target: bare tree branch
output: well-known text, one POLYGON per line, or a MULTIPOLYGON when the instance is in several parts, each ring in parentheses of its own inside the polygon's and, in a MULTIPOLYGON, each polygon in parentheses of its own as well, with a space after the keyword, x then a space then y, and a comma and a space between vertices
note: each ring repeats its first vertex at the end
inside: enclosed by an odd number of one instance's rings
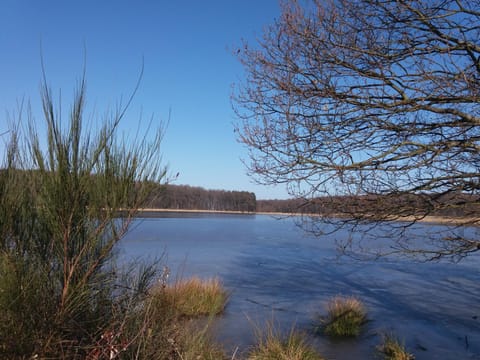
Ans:
MULTIPOLYGON (((248 147, 250 156, 249 171, 258 182, 265 184, 286 183, 292 196, 309 199, 312 203, 322 198, 324 220, 334 215, 345 223, 384 222, 401 219, 418 219, 430 215, 463 214, 461 225, 478 224, 480 181, 480 25, 480 2, 476 0, 403 1, 399 0, 310 0, 302 7, 298 1, 284 1, 282 16, 265 33, 257 46, 245 45, 238 54, 248 76, 233 95, 233 103, 240 120, 237 126, 240 141, 248 147), (338 199, 346 196, 350 201, 347 205, 338 199)), ((393 244, 393 251, 422 253, 432 258, 467 255, 480 249, 478 239, 455 237, 455 241, 441 240, 433 247, 412 249, 404 243, 393 244)))

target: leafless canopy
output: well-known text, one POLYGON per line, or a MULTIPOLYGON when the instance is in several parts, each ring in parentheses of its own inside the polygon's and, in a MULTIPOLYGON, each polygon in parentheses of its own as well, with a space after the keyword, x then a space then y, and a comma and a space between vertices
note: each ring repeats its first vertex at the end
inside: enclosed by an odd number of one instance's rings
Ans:
MULTIPOLYGON (((356 221, 389 221, 407 217, 418 220, 428 215, 461 215, 468 224, 477 223, 480 179, 480 0, 311 0, 283 2, 282 16, 266 30, 258 45, 245 44, 238 55, 246 70, 247 78, 235 91, 233 102, 240 119, 237 129, 240 141, 248 146, 250 153, 249 170, 259 182, 267 184, 286 183, 292 196, 316 200, 316 209, 323 214, 356 221)), ((480 250, 480 242, 474 237, 459 236, 422 250, 431 257, 460 256, 480 250)), ((417 250, 398 242, 393 249, 406 252, 417 250)))

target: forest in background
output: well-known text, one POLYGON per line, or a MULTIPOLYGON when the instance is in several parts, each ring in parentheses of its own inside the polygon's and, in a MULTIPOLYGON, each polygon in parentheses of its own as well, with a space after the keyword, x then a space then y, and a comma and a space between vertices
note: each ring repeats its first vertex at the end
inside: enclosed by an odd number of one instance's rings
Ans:
POLYGON ((256 212, 257 203, 255 194, 251 192, 241 191, 209 190, 199 187, 194 187, 186 185, 174 185, 169 184, 165 185, 161 185, 156 195, 157 197, 151 200, 151 208, 164 209, 193 210, 224 211, 256 212))
POLYGON ((413 216, 420 217, 429 216, 452 217, 477 217, 480 212, 480 198, 472 195, 457 193, 454 193, 438 197, 430 194, 402 194, 383 196, 379 195, 343 196, 320 197, 315 199, 258 200, 257 201, 256 212, 294 213, 307 214, 333 215, 341 213, 348 214, 353 218, 360 214, 365 215, 369 213, 375 214, 375 217, 388 216, 388 209, 395 206, 405 208, 405 214, 399 214, 399 217, 404 216, 413 216))

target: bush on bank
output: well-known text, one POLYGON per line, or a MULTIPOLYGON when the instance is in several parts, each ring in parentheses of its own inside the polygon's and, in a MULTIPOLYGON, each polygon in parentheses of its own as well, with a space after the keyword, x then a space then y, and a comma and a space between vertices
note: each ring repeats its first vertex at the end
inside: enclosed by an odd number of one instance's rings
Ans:
POLYGON ((131 142, 116 135, 128 105, 104 116, 97 130, 88 128, 84 120, 85 102, 85 83, 83 78, 79 83, 68 118, 65 122, 60 104, 55 104, 51 90, 44 81, 42 89, 42 99, 44 114, 44 127, 39 129, 37 120, 30 118, 23 123, 21 112, 12 123, 11 130, 7 135, 4 160, 0 174, 0 355, 5 358, 26 358, 32 356, 58 358, 84 358, 107 340, 112 331, 128 322, 129 313, 142 299, 142 291, 153 279, 155 271, 151 269, 143 276, 144 284, 134 290, 121 284, 121 269, 116 269, 113 261, 115 245, 126 232, 135 213, 152 196, 153 187, 165 178, 165 169, 158 163, 162 129, 158 129, 155 136, 131 142), (18 129, 28 129, 24 134, 18 129))

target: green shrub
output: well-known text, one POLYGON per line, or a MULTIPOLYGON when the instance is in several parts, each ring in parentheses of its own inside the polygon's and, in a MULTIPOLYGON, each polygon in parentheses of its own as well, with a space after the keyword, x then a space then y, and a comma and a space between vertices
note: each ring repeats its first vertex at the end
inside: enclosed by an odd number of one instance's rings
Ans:
POLYGON ((48 276, 40 264, 30 263, 19 257, 3 252, 0 257, 0 354, 11 357, 21 356, 26 353, 32 354, 48 339, 52 337, 54 329, 49 321, 55 312, 55 301, 45 294, 52 294, 51 285, 48 281, 48 276))
POLYGON ((323 319, 323 330, 325 334, 335 337, 354 337, 359 335, 362 326, 366 321, 366 311, 364 305, 357 299, 353 297, 343 297, 337 296, 329 301, 327 305, 327 315, 325 319, 323 319))
MULTIPOLYGON (((11 127, 0 176, 0 357, 5 358, 82 358, 102 347, 113 330, 122 329, 129 316, 122 298, 129 298, 131 308, 140 307, 142 299, 138 295, 118 296, 124 287, 114 266, 114 247, 123 236, 138 209, 146 204, 166 172, 158 164, 161 135, 161 128, 151 141, 145 138, 136 143, 117 139, 118 125, 124 116, 126 107, 109 113, 98 122, 98 132, 93 128, 86 129, 83 117, 85 105, 85 84, 82 78, 75 96, 68 120, 63 120, 61 106, 54 103, 51 91, 44 81, 42 92, 45 127, 37 132, 38 121, 31 118, 24 124, 19 114, 19 127, 11 127), (28 129, 27 134, 20 134, 18 129, 28 129)), ((115 340, 119 337, 115 330, 115 340)))

